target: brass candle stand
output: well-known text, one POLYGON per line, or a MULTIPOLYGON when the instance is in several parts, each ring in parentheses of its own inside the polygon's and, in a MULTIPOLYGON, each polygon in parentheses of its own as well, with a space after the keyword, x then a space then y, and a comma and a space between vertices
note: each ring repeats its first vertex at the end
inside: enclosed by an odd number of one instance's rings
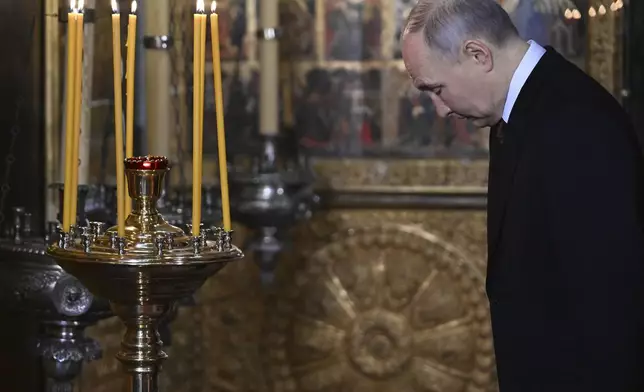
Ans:
POLYGON ((216 273, 228 263, 243 258, 242 252, 231 243, 231 233, 218 228, 202 229, 199 235, 195 236, 167 223, 156 209, 156 203, 161 194, 164 177, 169 168, 167 159, 163 157, 137 157, 124 160, 129 195, 133 202, 132 213, 125 219, 125 236, 119 236, 117 226, 102 232, 95 227, 81 228, 81 234, 62 232, 58 243, 50 247, 47 253, 66 271, 80 280, 94 294, 110 301, 111 310, 125 322, 126 330, 117 359, 122 363, 130 381, 130 392, 158 392, 158 373, 167 355, 163 350, 157 327, 160 320, 169 312, 176 301, 191 296, 208 278, 216 273))

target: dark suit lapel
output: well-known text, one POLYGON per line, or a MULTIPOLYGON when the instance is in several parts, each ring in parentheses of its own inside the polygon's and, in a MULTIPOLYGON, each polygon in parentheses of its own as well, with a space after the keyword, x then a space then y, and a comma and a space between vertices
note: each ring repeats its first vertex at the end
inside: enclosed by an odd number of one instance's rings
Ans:
POLYGON ((503 220, 506 211, 507 203, 510 198, 522 145, 521 129, 517 129, 509 124, 504 124, 500 136, 496 129, 492 129, 490 136, 490 169, 488 187, 488 240, 489 254, 492 255, 496 248, 501 232, 503 220))
POLYGON ((550 47, 546 47, 547 51, 534 69, 521 90, 512 110, 508 123, 504 125, 501 133, 503 137, 498 137, 497 129, 492 129, 490 133, 490 164, 488 182, 488 253, 490 261, 494 257, 502 232, 503 223, 515 180, 517 168, 525 142, 532 129, 531 125, 539 114, 539 110, 546 110, 546 108, 536 108, 539 98, 546 92, 550 73, 555 72, 560 56, 550 47))

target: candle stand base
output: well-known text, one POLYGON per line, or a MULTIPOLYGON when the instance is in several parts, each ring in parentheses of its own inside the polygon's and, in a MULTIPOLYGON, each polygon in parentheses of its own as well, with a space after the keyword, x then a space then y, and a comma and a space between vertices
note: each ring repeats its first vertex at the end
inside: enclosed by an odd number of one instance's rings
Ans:
POLYGON ((124 235, 119 237, 118 228, 113 227, 102 233, 86 228, 80 237, 66 232, 62 233, 58 243, 49 248, 48 253, 63 269, 83 282, 93 294, 109 300, 112 311, 125 323, 126 331, 117 356, 129 378, 130 392, 155 392, 159 390, 158 375, 163 362, 167 357, 158 331, 159 323, 178 301, 189 297, 202 286, 206 279, 215 274, 229 262, 243 258, 242 252, 231 243, 231 233, 221 229, 211 230, 200 230, 199 236, 193 236, 166 222, 156 209, 156 203, 161 193, 164 176, 168 169, 167 159, 160 157, 139 157, 126 159, 126 174, 130 196, 133 200, 133 209, 126 221, 124 235))

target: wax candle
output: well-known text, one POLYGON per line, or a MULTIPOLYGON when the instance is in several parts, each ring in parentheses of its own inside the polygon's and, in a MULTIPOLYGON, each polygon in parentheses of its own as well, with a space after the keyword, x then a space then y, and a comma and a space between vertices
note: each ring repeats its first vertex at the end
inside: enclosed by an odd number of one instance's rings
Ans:
POLYGON ((121 83, 122 73, 121 35, 120 28, 120 15, 116 0, 112 0, 112 11, 113 63, 114 101, 114 113, 115 127, 114 132, 116 164, 117 206, 117 221, 118 235, 122 237, 125 235, 125 197, 123 143, 122 104, 122 87, 121 83))
POLYGON ((194 16, 193 43, 193 184, 192 207, 192 234, 197 237, 200 233, 201 213, 201 188, 202 180, 201 176, 202 168, 201 154, 202 144, 202 116, 203 98, 202 75, 204 71, 202 67, 202 52, 204 46, 202 42, 202 25, 204 21, 202 17, 204 9, 203 0, 198 0, 194 16))
MULTIPOLYGON (((127 55, 126 82, 126 145, 125 158, 133 157, 133 131, 134 109, 134 83, 135 75, 136 45, 137 15, 136 16, 137 4, 136 0, 133 0, 131 7, 131 11, 128 17, 127 55)), ((128 198, 125 203, 125 215, 128 216, 131 211, 131 202, 128 198)))
MULTIPOLYGON (((263 135, 274 135, 278 133, 279 121, 279 76, 278 72, 279 66, 279 48, 277 39, 263 39, 260 43, 260 123, 259 132, 263 135)), ((260 4, 260 25, 262 29, 270 29, 277 28, 279 23, 278 6, 277 0, 262 0, 260 4)))
POLYGON ((78 8, 76 18, 76 34, 75 55, 74 100, 73 144, 72 167, 71 196, 70 211, 72 224, 76 224, 77 213, 79 158, 79 147, 81 126, 80 125, 81 118, 82 100, 83 53, 84 43, 84 17, 83 13, 84 5, 84 0, 79 0, 77 4, 78 8))
MULTIPOLYGON (((174 150, 172 144, 175 137, 173 133, 174 123, 172 119, 172 90, 171 75, 172 65, 171 50, 161 50, 149 49, 144 51, 145 61, 145 91, 147 134, 148 151, 153 154, 167 157, 171 162, 176 160, 172 158, 174 150)), ((171 12, 174 7, 170 0, 154 0, 144 3, 145 11, 141 15, 144 19, 144 36, 159 37, 169 34, 171 12)), ((177 49, 176 53, 182 53, 177 49)))
POLYGON ((198 16, 201 20, 200 27, 201 28, 200 51, 201 56, 200 61, 200 72, 199 74, 201 78, 200 85, 201 88, 200 93, 200 98, 201 102, 199 107, 200 111, 200 119, 199 123, 200 129, 200 144, 201 148, 199 150, 200 171, 199 176, 203 183, 203 139, 204 119, 205 97, 205 64, 206 42, 206 38, 207 18, 205 12, 204 0, 199 0, 199 12, 198 16))
POLYGON ((217 125, 217 134, 219 162, 220 182, 222 205, 223 228, 228 231, 231 230, 230 205, 228 185, 227 166, 225 136, 223 95, 220 52, 219 29, 218 16, 216 13, 216 1, 212 1, 210 18, 211 24, 212 58, 214 84, 215 106, 217 125))
POLYGON ((65 104, 66 108, 65 133, 65 168, 62 217, 63 219, 63 231, 69 232, 71 225, 71 204, 73 144, 74 137, 73 133, 74 121, 74 96, 75 54, 76 36, 77 32, 76 23, 75 0, 71 0, 70 7, 70 12, 68 12, 67 45, 67 58, 65 78, 66 84, 66 100, 65 104))

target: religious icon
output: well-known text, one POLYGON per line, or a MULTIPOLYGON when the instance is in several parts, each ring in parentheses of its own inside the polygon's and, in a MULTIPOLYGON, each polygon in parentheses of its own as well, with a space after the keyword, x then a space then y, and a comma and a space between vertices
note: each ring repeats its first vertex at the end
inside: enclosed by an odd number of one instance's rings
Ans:
POLYGON ((325 48, 326 58, 330 60, 369 60, 381 58, 381 34, 382 28, 381 5, 380 0, 330 0, 324 2, 325 10, 325 48))
MULTIPOLYGON (((219 0, 217 3, 217 12, 219 16, 220 52, 221 60, 230 60, 243 59, 247 58, 246 35, 247 20, 245 0, 219 0)), ((208 59, 212 55, 207 51, 208 59)))
POLYGON ((305 59, 312 58, 315 54, 315 0, 288 0, 280 2, 279 6, 280 18, 284 32, 280 40, 280 50, 282 58, 295 59, 305 59))
POLYGON ((402 49, 400 45, 400 40, 402 33, 402 29, 403 29, 409 14, 414 5, 417 3, 417 0, 395 0, 395 15, 394 19, 395 31, 395 37, 393 45, 394 49, 393 57, 398 59, 402 58, 402 49))
POLYGON ((436 120, 436 115, 431 101, 427 95, 422 94, 412 87, 406 89, 405 93, 399 98, 399 107, 398 130, 397 136, 398 142, 398 146, 407 149, 417 150, 422 147, 426 147, 435 141, 430 130, 434 127, 436 120))
MULTIPOLYGON (((257 101, 259 96, 258 85, 259 74, 257 70, 246 64, 227 63, 222 65, 222 77, 224 108, 224 115, 227 133, 226 137, 227 149, 233 152, 237 151, 245 145, 248 139, 256 133, 258 112, 257 101)), ((203 152, 205 156, 217 154, 217 136, 216 113, 214 101, 212 72, 205 75, 204 120, 203 152)))
POLYGON ((296 115, 297 129, 301 132, 299 136, 300 144, 316 155, 353 156, 360 156, 369 151, 377 151, 380 147, 382 131, 382 113, 380 101, 380 70, 357 71, 342 68, 332 69, 312 68, 301 80, 302 88, 296 101, 296 115))

